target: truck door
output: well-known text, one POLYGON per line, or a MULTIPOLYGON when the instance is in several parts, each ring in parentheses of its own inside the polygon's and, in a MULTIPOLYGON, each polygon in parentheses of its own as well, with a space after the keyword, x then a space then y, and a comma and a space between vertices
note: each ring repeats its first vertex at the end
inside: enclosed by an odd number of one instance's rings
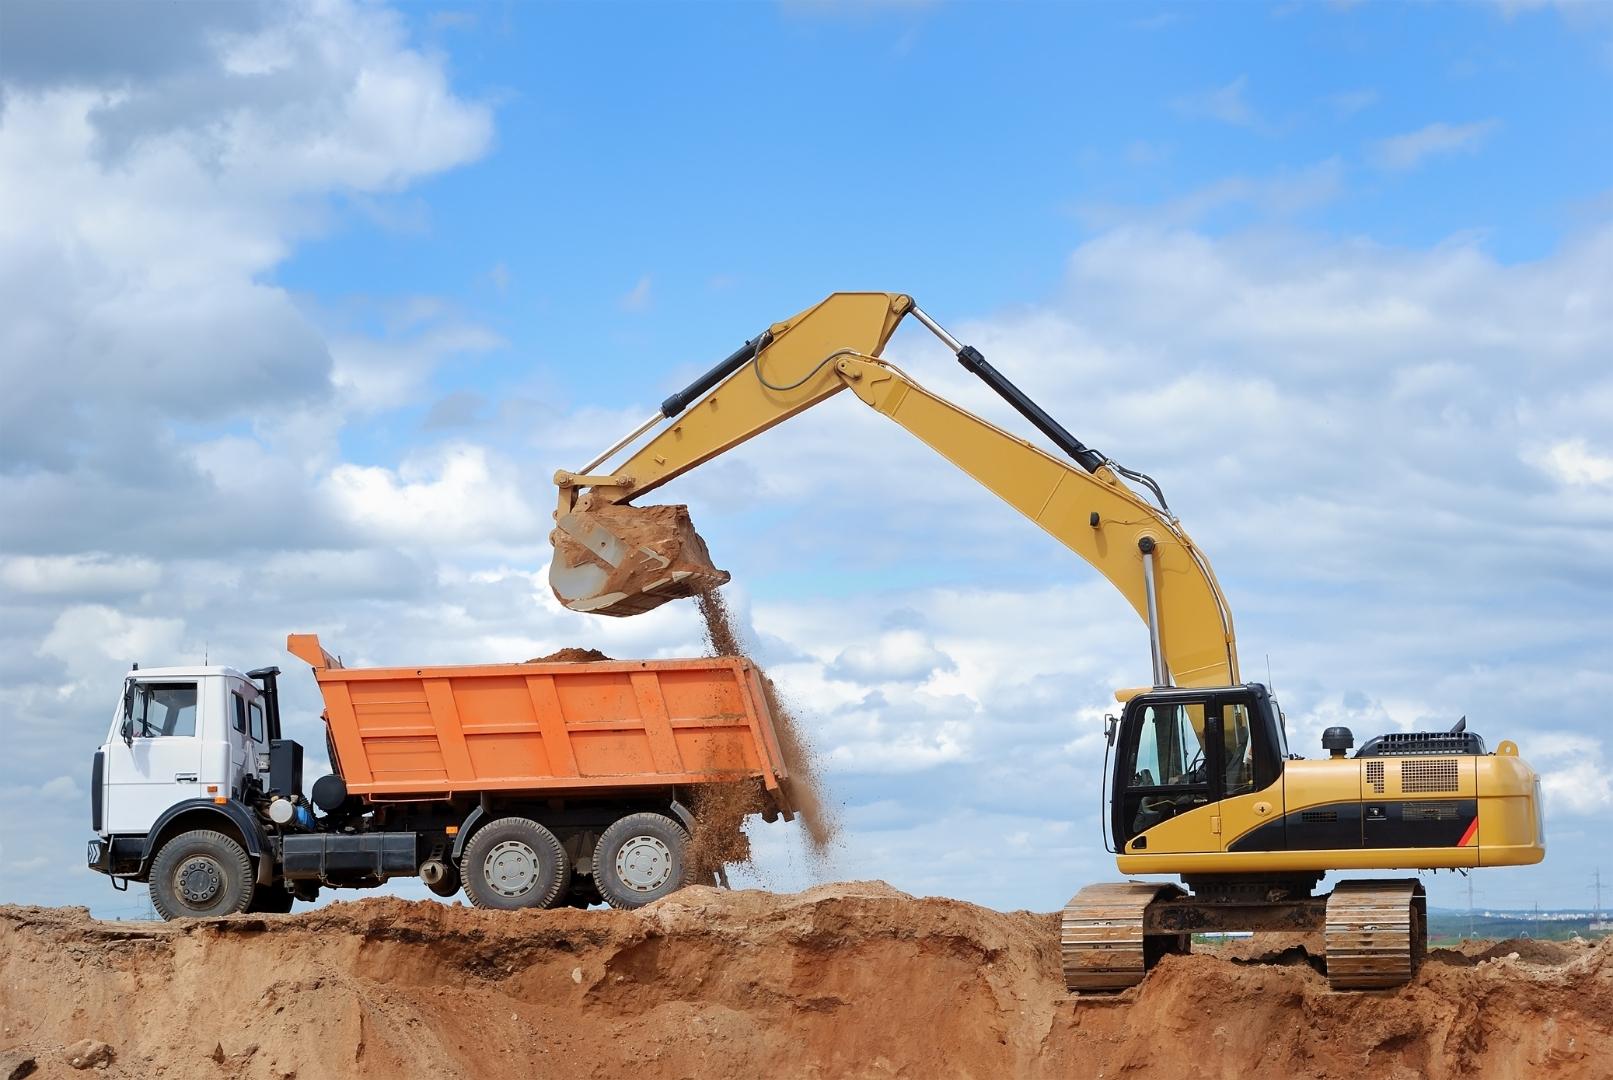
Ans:
POLYGON ((106 832, 116 834, 144 834, 164 811, 177 802, 200 796, 201 741, 198 731, 198 686, 196 680, 129 680, 122 713, 106 746, 106 832))

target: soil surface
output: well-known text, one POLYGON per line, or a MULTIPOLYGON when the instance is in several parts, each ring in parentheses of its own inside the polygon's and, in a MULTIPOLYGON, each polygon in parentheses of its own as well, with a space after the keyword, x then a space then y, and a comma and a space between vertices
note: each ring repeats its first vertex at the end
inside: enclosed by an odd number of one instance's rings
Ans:
POLYGON ((599 650, 590 648, 566 647, 546 655, 529 659, 525 663, 588 663, 606 661, 612 659, 599 650))
POLYGON ((1378 993, 1333 994, 1302 945, 1265 941, 1285 963, 1240 962, 1210 950, 1164 960, 1142 985, 1115 998, 1074 998, 1061 985, 1055 915, 997 912, 950 900, 913 898, 876 882, 826 885, 793 896, 692 887, 638 911, 486 911, 385 898, 338 904, 303 914, 160 923, 96 922, 81 909, 0 908, 0 1077, 32 1059, 39 1077, 333 1079, 360 1075, 406 1078, 663 1078, 1112 1077, 1289 1078, 1606 1077, 1613 1052, 1613 945, 1557 944, 1550 960, 1438 950, 1405 989, 1378 993), (68 1058, 103 1060, 99 1071, 77 1072, 68 1058))

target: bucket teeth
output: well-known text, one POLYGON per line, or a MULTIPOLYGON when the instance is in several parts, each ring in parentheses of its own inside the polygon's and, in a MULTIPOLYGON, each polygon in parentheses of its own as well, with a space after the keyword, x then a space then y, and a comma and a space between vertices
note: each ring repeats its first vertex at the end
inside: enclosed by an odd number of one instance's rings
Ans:
POLYGON ((580 507, 558 518, 550 537, 555 550, 550 569, 550 584, 558 600, 572 611, 623 617, 644 612, 673 599, 692 596, 728 583, 731 576, 713 565, 706 545, 693 526, 685 505, 632 506, 608 503, 599 507, 580 507))

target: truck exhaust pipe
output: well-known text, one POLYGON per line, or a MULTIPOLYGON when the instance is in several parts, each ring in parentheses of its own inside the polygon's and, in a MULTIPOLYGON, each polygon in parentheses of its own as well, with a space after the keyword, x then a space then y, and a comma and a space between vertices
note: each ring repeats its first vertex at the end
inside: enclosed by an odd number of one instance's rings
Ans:
POLYGON ((555 597, 572 611, 613 616, 627 616, 648 611, 670 600, 692 596, 728 583, 730 574, 713 566, 706 544, 694 528, 685 505, 634 506, 610 503, 595 506, 586 495, 569 512, 559 515, 550 537, 554 549, 549 578, 555 597))
POLYGON ((430 858, 420 865, 418 873, 423 882, 428 886, 434 886, 443 882, 448 874, 448 866, 438 858, 430 858))

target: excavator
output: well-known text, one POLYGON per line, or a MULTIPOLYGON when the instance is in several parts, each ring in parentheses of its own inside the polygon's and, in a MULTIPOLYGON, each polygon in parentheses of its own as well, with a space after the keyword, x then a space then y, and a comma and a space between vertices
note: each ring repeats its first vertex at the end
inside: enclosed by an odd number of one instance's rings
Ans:
POLYGON ((1258 931, 1324 934, 1329 985, 1338 990, 1382 990, 1411 980, 1427 949, 1426 897, 1418 877, 1347 879, 1318 894, 1324 876, 1341 871, 1425 871, 1538 863, 1546 851, 1539 780, 1510 739, 1491 750, 1462 720, 1450 731, 1380 733, 1358 747, 1347 727, 1329 727, 1321 738, 1326 757, 1310 760, 1289 752, 1283 714, 1267 687, 1240 676, 1232 614, 1209 562, 1169 508, 1159 483, 1080 442, 973 348, 958 341, 904 293, 841 292, 765 330, 663 404, 650 418, 579 471, 559 471, 550 583, 558 599, 572 611, 628 616, 726 584, 683 506, 634 503, 695 467, 845 390, 909 432, 1085 560, 1115 586, 1147 624, 1152 685, 1116 691, 1122 714, 1105 718, 1105 843, 1121 874, 1176 877, 1181 883, 1137 880, 1087 885, 1063 911, 1061 944, 1066 984, 1075 993, 1114 993, 1138 984, 1162 956, 1189 951, 1195 934, 1258 931), (910 315, 1057 448, 1057 455, 988 422, 925 388, 880 354, 901 321, 910 315))

